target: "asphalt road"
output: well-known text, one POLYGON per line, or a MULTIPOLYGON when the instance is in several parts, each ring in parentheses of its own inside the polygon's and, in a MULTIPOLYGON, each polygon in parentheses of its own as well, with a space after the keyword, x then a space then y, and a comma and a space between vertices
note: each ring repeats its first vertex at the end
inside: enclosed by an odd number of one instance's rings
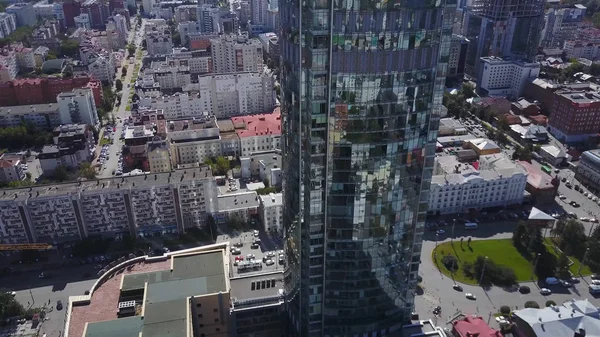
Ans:
MULTIPOLYGON (((45 279, 39 279, 37 272, 26 273, 18 275, 14 275, 9 278, 2 279, 2 286, 11 291, 16 291, 15 299, 26 308, 33 307, 41 307, 54 308, 46 310, 48 319, 41 325, 41 335, 46 334, 47 337, 60 337, 64 327, 66 308, 69 296, 84 295, 86 290, 89 291, 94 283, 96 279, 83 279, 83 274, 87 271, 91 271, 92 266, 84 266, 80 267, 66 269, 54 272, 53 278, 45 279), (56 309, 57 301, 61 300, 63 307, 60 311, 56 309)), ((95 271, 90 274, 95 275, 95 271)))
MULTIPOLYGON (((590 295, 587 289, 588 284, 591 280, 587 277, 582 279, 580 283, 569 289, 555 286, 550 289, 554 292, 548 296, 544 296, 539 293, 539 286, 533 282, 526 282, 519 284, 530 286, 531 294, 522 294, 514 290, 507 290, 497 287, 486 289, 481 287, 461 284, 464 291, 460 292, 453 289, 454 281, 440 272, 432 262, 431 254, 436 244, 434 234, 430 232, 425 237, 423 241, 419 274, 423 279, 415 301, 415 311, 424 319, 433 317, 437 324, 444 326, 449 319, 458 312, 481 315, 486 320, 490 318, 491 327, 498 327, 494 320, 493 314, 499 311, 500 306, 505 305, 509 306, 513 309, 523 308, 525 302, 531 300, 535 301, 543 307, 548 299, 559 303, 574 299, 588 299, 596 305, 600 307, 600 300, 590 295), (442 307, 442 313, 439 318, 433 316, 432 309, 439 305, 442 307), (465 297, 465 293, 471 293, 476 296, 476 300, 470 300, 465 297)), ((462 228, 455 227, 455 240, 470 236, 474 239, 492 239, 511 238, 515 224, 505 223, 482 224, 477 230, 466 233, 462 228)), ((439 242, 449 241, 449 230, 442 236, 438 236, 439 242)))

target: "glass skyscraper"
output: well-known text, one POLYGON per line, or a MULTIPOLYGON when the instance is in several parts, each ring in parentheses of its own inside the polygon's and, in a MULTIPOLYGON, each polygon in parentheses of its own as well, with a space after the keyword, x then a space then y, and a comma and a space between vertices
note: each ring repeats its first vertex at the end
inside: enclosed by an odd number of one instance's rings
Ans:
POLYGON ((281 33, 280 42, 283 127, 284 225, 287 257, 286 286, 291 331, 290 336, 395 336, 409 317, 413 307, 429 188, 433 165, 452 30, 456 6, 456 0, 279 0, 281 33))

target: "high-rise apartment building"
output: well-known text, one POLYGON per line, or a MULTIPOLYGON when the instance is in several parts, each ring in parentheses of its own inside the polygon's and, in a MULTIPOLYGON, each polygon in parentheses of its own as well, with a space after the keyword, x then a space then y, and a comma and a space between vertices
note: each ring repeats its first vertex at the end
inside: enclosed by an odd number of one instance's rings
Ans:
POLYGON ((576 37, 585 17, 586 11, 586 7, 580 4, 573 5, 567 6, 560 8, 553 8, 549 9, 545 17, 545 24, 541 34, 541 45, 549 47, 562 47, 564 42, 576 38, 576 37))
POLYGON ((281 33, 280 50, 282 63, 281 88, 284 205, 283 222, 288 261, 285 277, 291 331, 289 335, 310 336, 389 336, 397 333, 413 309, 423 231, 446 73, 456 1, 420 2, 391 2, 315 1, 281 0, 279 4, 281 33))
POLYGON ((258 39, 253 38, 249 38, 247 34, 228 34, 210 40, 213 71, 218 74, 224 73, 247 72, 261 72, 263 69, 263 52, 262 45, 258 39))
POLYGON ((465 8, 461 34, 471 41, 467 55, 465 73, 475 77, 479 74, 479 61, 480 57, 493 56, 533 59, 539 45, 541 30, 543 26, 545 0, 518 0, 512 1, 480 0, 474 0, 472 6, 465 8))

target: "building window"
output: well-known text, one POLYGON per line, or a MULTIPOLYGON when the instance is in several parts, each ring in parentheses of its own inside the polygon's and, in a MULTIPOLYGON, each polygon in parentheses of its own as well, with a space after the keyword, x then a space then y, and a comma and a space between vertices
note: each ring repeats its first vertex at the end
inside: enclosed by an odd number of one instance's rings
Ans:
POLYGON ((215 320, 215 323, 217 323, 219 322, 219 318, 215 318, 214 322, 215 320))
POLYGON ((216 308, 212 310, 216 313, 218 312, 218 309, 216 308))

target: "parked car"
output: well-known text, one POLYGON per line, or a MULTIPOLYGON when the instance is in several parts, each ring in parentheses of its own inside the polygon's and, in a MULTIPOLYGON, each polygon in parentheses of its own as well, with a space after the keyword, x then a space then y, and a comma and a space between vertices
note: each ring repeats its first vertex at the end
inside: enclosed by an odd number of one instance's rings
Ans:
POLYGON ((63 305, 61 300, 58 300, 56 305, 56 309, 58 310, 62 310, 63 309, 63 305))
POLYGON ((541 294, 545 296, 552 294, 551 290, 547 288, 541 288, 540 293, 541 294))
POLYGON ((545 279, 545 283, 549 285, 555 285, 560 284, 560 280, 558 278, 552 277, 548 277, 545 279))

